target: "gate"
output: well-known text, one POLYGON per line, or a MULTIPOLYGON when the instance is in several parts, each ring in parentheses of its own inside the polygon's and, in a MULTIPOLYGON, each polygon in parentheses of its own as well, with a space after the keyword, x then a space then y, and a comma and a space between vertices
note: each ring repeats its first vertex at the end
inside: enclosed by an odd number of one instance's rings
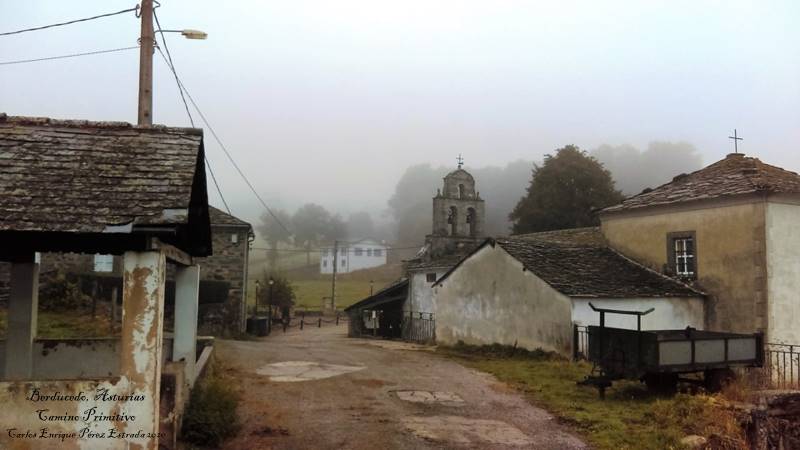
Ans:
POLYGON ((433 313, 419 312, 404 312, 402 320, 402 338, 407 341, 422 343, 431 343, 435 341, 435 321, 433 313))

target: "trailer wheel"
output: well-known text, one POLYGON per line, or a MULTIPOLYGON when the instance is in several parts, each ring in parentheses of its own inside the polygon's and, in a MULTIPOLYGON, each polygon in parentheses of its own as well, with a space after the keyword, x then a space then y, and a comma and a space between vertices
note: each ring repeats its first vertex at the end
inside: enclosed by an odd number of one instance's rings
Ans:
POLYGON ((670 373, 647 373, 643 378, 643 380, 650 391, 665 394, 672 394, 677 391, 678 379, 678 375, 670 373))
POLYGON ((710 392, 719 392, 726 386, 735 380, 736 376, 735 372, 729 368, 722 369, 711 369, 704 371, 704 385, 706 390, 710 392))

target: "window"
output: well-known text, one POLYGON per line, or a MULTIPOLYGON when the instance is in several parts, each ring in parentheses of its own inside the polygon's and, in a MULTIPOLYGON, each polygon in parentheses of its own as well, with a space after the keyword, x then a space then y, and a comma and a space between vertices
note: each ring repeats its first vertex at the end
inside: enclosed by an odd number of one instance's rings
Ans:
POLYGON ((328 264, 328 263, 327 259, 323 259, 322 262, 322 266, 323 268, 327 268, 328 264))
POLYGON ((362 256, 363 253, 363 249, 359 247, 356 247, 354 251, 354 255, 357 256, 362 256))
POLYGON ((368 248, 367 251, 367 256, 372 256, 373 254, 373 250, 370 248, 368 248))
POLYGON ((113 255, 108 255, 96 254, 94 257, 94 272, 113 272, 113 255))
POLYGON ((345 261, 344 259, 340 261, 340 265, 341 267, 345 267, 346 265, 346 259, 345 261))
POLYGON ((373 256, 377 257, 381 257, 382 255, 382 250, 380 249, 374 249, 373 252, 373 256))
POLYGON ((434 283, 436 280, 436 273, 427 273, 426 276, 426 281, 430 283, 434 283))
POLYGON ((238 234, 231 234, 231 243, 233 244, 237 244, 238 242, 238 234))
POLYGON ((696 245, 695 234, 692 232, 674 233, 669 235, 668 240, 668 251, 670 266, 670 270, 674 272, 678 277, 695 279, 697 275, 697 268, 696 245))

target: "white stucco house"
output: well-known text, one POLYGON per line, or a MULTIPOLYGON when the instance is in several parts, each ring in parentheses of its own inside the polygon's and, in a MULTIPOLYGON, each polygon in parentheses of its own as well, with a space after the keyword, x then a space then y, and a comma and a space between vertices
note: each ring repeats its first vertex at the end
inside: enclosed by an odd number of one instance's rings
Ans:
MULTIPOLYGON (((573 325, 598 325, 600 316, 591 310, 589 301, 599 308, 643 311, 654 307, 654 312, 643 317, 642 329, 681 329, 689 326, 699 329, 704 327, 704 294, 688 285, 653 271, 626 258, 603 244, 598 229, 580 229, 529 235, 523 237, 488 239, 435 282, 432 308, 436 315, 436 340, 443 344, 454 344, 459 341, 479 345, 496 343, 557 352, 566 355, 573 354, 573 325)), ((636 318, 624 316, 608 316, 606 325, 622 328, 636 329, 636 318)))
POLYGON ((359 270, 377 267, 387 264, 387 250, 390 248, 383 243, 372 239, 362 239, 354 242, 340 242, 338 246, 338 255, 334 255, 334 246, 321 247, 320 268, 320 274, 329 274, 333 273, 334 261, 336 261, 337 266, 337 273, 347 273, 359 270))

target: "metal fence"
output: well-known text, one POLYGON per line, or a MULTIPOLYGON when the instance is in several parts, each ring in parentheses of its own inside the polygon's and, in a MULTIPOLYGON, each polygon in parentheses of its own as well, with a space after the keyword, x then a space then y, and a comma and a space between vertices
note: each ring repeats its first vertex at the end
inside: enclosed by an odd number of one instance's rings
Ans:
POLYGON ((763 387, 775 389, 800 389, 800 345, 767 343, 764 350, 764 366, 761 370, 760 380, 763 387))
POLYGON ((588 342, 589 338, 588 327, 574 324, 573 329, 573 360, 588 360, 588 342))
POLYGON ((424 343, 430 343, 435 341, 435 319, 433 313, 417 312, 404 312, 402 322, 402 338, 408 341, 424 343))

